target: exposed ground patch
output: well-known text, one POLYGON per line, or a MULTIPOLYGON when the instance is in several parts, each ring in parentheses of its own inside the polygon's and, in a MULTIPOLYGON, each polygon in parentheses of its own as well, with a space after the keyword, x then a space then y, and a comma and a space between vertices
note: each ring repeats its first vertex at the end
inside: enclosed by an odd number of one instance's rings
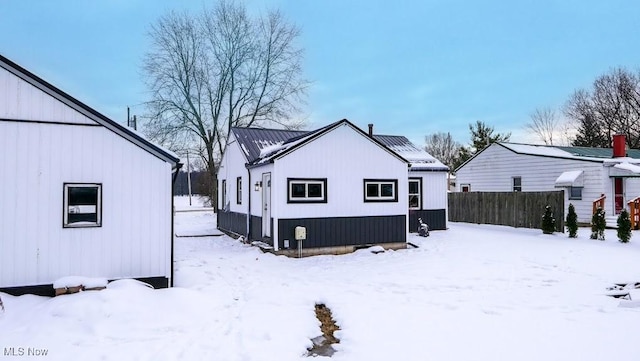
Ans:
POLYGON ((322 335, 312 339, 313 347, 308 350, 308 356, 328 356, 330 357, 336 352, 332 345, 341 341, 334 336, 334 332, 340 329, 333 318, 331 311, 325 304, 315 304, 315 310, 316 316, 321 323, 320 330, 321 328, 322 335))

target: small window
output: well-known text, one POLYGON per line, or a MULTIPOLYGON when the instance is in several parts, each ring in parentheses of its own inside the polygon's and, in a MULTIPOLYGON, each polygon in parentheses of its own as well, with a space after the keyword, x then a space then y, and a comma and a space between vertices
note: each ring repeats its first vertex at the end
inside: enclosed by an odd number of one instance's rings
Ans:
POLYGON ((421 178, 415 178, 413 179, 409 179, 409 209, 421 209, 421 178))
POLYGON ((513 192, 520 192, 522 191, 521 178, 522 177, 514 177, 512 178, 513 188, 513 192))
POLYGON ((102 206, 101 197, 101 184, 64 183, 64 205, 63 228, 86 227, 101 227, 101 210, 102 206))
POLYGON ((470 184, 461 184, 461 192, 470 192, 470 184))
POLYGON ((236 186, 237 186, 236 190, 237 190, 236 194, 237 202, 238 205, 242 204, 242 177, 237 177, 237 182, 236 186))
POLYGON ((288 178, 288 203, 327 203, 327 178, 319 179, 296 179, 288 178))
POLYGON ((569 199, 572 200, 582 200, 582 193, 583 187, 570 187, 569 190, 569 199))
POLYGON ((221 182, 221 209, 226 209, 227 205, 227 196, 226 183, 226 179, 223 179, 221 182))
POLYGON ((389 180, 382 180, 364 179, 364 202, 398 202, 397 191, 397 179, 389 180))

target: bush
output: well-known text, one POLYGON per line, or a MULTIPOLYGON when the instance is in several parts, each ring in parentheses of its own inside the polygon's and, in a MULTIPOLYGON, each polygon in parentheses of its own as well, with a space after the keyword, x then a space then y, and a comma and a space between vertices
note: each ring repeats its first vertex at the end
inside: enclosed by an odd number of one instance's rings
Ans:
POLYGON ((592 239, 596 239, 604 241, 605 239, 604 231, 606 227, 605 211, 599 206, 596 211, 592 217, 591 228, 592 232, 590 238, 592 239))
POLYGON ((542 217, 542 230, 544 234, 553 234, 555 230, 555 219, 551 210, 551 208, 548 204, 545 208, 545 212, 542 217))
POLYGON ((569 233, 569 238, 576 238, 577 236, 578 227, 577 220, 577 215, 575 211, 575 207, 570 203, 566 220, 566 227, 569 233))
POLYGON ((617 228, 617 235, 620 242, 624 243, 628 243, 632 235, 631 228, 631 223, 629 213, 624 208, 617 219, 618 230, 617 228))

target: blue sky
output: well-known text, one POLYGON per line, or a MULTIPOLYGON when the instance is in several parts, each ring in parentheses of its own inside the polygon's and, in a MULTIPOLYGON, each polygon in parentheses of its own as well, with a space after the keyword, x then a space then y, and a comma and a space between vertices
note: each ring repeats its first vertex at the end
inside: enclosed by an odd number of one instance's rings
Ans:
MULTIPOLYGON (((304 114, 311 129, 346 117, 364 129, 368 123, 374 123, 376 133, 404 135, 421 145, 426 134, 449 131, 461 143, 469 142, 468 124, 480 119, 501 132, 512 132, 514 141, 532 141, 522 128, 537 107, 561 107, 576 88, 588 88, 596 77, 619 65, 634 70, 640 69, 640 1, 543 1, 416 1, 274 0, 268 1, 246 0, 247 8, 258 13, 275 6, 302 29, 300 44, 305 50, 305 75, 311 82, 304 114)), ((126 123, 126 106, 132 106, 132 113, 143 114, 141 103, 148 99, 141 72, 141 62, 149 41, 146 34, 150 24, 171 9, 197 11, 210 2, 166 0, 115 0, 107 1, 55 0, 1 0, 0 5, 0 53, 115 120, 126 123)))

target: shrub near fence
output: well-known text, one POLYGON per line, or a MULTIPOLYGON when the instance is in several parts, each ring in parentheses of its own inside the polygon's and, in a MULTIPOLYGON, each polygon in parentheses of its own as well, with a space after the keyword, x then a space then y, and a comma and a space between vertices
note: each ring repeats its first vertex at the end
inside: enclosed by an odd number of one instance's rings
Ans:
POLYGON ((541 192, 452 192, 448 194, 448 219, 452 222, 459 222, 501 225, 526 228, 541 228, 542 220, 546 205, 550 206, 556 221, 556 232, 564 232, 564 191, 541 192))

